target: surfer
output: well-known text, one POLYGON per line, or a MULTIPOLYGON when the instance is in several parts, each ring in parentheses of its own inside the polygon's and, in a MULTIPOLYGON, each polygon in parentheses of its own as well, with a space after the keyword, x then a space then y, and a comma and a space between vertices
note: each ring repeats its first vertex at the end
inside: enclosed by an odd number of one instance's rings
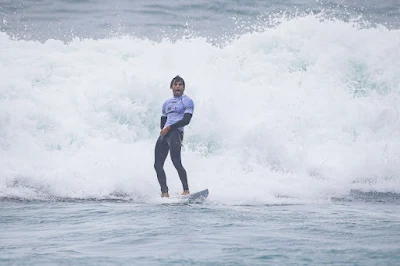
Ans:
POLYGON ((162 113, 160 125, 161 131, 155 146, 155 162, 154 166, 161 189, 161 197, 169 197, 165 171, 164 171, 163 166, 169 151, 172 162, 177 171, 183 187, 183 191, 182 195, 186 195, 190 194, 188 184, 186 171, 182 165, 181 158, 181 145, 184 133, 184 126, 189 124, 193 114, 194 106, 193 100, 186 95, 184 95, 185 83, 183 79, 178 75, 171 80, 170 89, 172 89, 173 97, 164 102, 162 109, 162 113))

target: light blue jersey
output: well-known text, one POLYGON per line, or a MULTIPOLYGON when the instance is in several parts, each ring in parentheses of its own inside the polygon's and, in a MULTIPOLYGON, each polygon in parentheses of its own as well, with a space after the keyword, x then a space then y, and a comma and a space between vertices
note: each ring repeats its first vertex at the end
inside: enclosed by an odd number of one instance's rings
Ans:
MULTIPOLYGON (((174 97, 168 100, 163 104, 162 111, 162 116, 167 117, 167 120, 165 124, 164 128, 175 123, 180 120, 182 120, 185 113, 188 113, 193 114, 194 108, 194 104, 193 100, 184 94, 182 96, 178 97, 174 97)), ((179 130, 183 132, 184 131, 184 127, 180 127, 179 130)))

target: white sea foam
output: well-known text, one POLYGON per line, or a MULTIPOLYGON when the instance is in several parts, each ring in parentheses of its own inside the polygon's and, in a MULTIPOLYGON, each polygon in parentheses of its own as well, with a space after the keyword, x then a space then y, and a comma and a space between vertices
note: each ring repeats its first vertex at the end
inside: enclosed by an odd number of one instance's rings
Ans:
MULTIPOLYGON (((0 196, 23 198, 100 198, 119 197, 149 200, 158 197, 159 188, 153 167, 154 145, 158 135, 162 102, 171 96, 169 82, 177 73, 186 79, 186 92, 195 102, 195 112, 191 123, 186 129, 183 159, 192 191, 209 187, 210 199, 221 202, 268 202, 278 197, 312 200, 347 194, 351 189, 400 192, 400 122, 399 118, 400 66, 400 32, 382 27, 360 29, 357 25, 341 21, 322 21, 313 15, 284 21, 275 27, 243 35, 221 47, 214 46, 202 38, 155 42, 130 36, 105 40, 76 39, 69 43, 52 40, 43 43, 11 39, 4 33, 0 33, 0 168, 0 196)), ((170 190, 177 193, 182 189, 176 172, 168 158, 165 166, 170 190)))

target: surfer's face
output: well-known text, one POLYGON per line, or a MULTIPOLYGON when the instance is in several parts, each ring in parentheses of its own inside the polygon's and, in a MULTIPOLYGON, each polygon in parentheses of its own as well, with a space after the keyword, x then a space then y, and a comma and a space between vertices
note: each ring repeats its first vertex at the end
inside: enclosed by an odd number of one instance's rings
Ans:
POLYGON ((173 95, 177 97, 181 96, 183 94, 184 90, 183 83, 179 81, 178 82, 174 82, 172 85, 171 89, 173 90, 173 95))

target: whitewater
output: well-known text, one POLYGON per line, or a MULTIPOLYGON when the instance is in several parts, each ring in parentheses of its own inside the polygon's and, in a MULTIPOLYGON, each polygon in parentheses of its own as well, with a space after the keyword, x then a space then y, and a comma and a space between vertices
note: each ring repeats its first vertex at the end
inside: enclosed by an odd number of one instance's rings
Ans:
MULTIPOLYGON (((327 200, 348 195, 352 190, 400 193, 400 173, 399 108, 400 32, 383 27, 365 28, 357 24, 334 20, 325 20, 311 15, 283 21, 277 26, 238 36, 219 46, 202 37, 183 38, 175 41, 164 39, 159 42, 131 36, 97 40, 76 38, 70 42, 51 40, 43 42, 13 39, 4 32, 0 33, 0 70, 2 74, 0 90, 0 142, 1 152, 0 197, 24 199, 103 199, 118 198, 147 203, 159 197, 159 190, 153 166, 154 146, 158 135, 162 103, 172 95, 169 85, 170 79, 179 73, 186 81, 186 92, 195 102, 195 113, 185 135, 183 157, 192 191, 210 188, 210 200, 223 203, 269 202, 284 198, 294 200, 327 200)), ((180 182, 171 162, 167 159, 166 170, 171 191, 181 192, 180 182)))

